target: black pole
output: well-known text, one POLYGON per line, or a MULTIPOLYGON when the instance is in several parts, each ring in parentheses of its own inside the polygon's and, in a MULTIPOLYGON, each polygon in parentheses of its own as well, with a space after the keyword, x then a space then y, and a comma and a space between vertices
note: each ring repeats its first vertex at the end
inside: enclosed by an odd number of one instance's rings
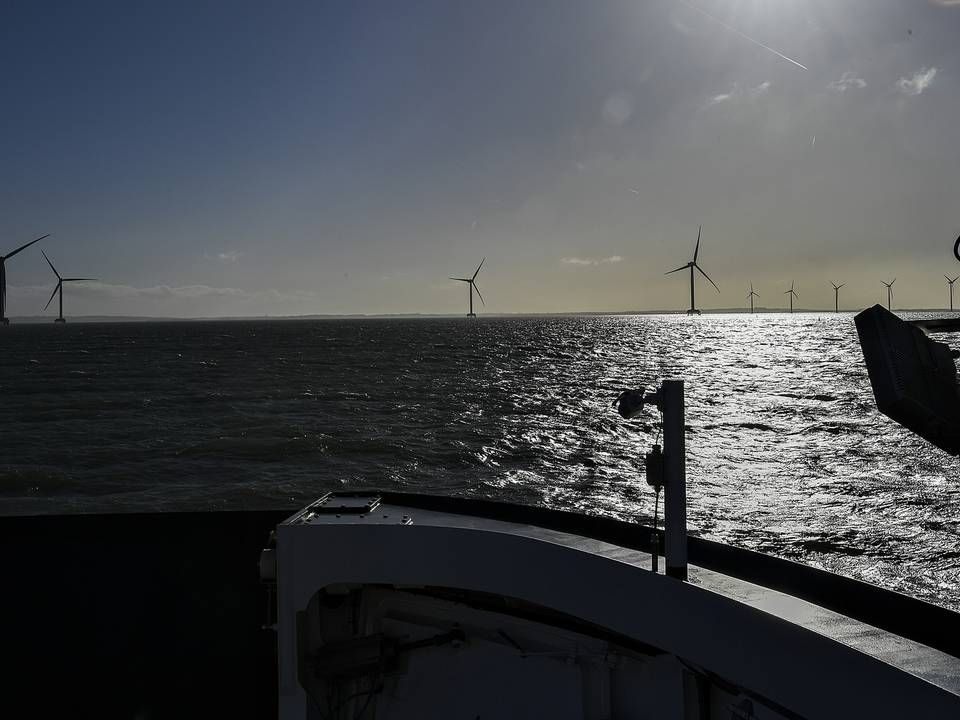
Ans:
POLYGON ((660 389, 660 407, 663 413, 665 488, 664 511, 666 572, 668 576, 683 580, 687 580, 687 543, 686 510, 684 380, 665 380, 660 389))

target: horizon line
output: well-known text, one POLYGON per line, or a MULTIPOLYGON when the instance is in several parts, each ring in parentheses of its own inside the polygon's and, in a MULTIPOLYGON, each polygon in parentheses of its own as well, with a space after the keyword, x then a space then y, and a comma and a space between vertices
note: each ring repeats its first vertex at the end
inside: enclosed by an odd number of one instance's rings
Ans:
MULTIPOLYGON (((168 322, 254 320, 360 319, 449 318, 468 317, 462 313, 435 313, 412 312, 408 313, 309 313, 293 315, 269 315, 172 316, 91 314, 71 316, 72 322, 168 322)), ((487 312, 476 317, 624 316, 639 315, 687 315, 685 310, 673 310, 656 309, 652 310, 596 310, 537 312, 487 312)), ((789 307, 781 308, 756 307, 753 313, 747 308, 729 308, 701 309, 703 314, 791 314, 789 307)), ((860 312, 866 308, 841 310, 837 312, 830 308, 795 308, 792 314, 809 313, 830 314, 852 314, 860 312)), ((8 316, 12 323, 16 321, 27 324, 39 324, 52 322, 50 315, 32 315, 28 316, 8 316)), ((951 311, 947 308, 898 308, 896 312, 953 312, 960 313, 960 309, 951 311)))

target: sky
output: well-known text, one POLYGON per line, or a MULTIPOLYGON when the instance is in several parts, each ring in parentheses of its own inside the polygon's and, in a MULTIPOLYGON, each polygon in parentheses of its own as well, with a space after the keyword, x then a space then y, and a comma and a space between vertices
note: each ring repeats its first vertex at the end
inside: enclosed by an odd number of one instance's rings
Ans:
POLYGON ((99 277, 100 281, 66 288, 65 313, 175 317, 466 312, 467 288, 448 276, 469 276, 486 256, 477 284, 486 302, 478 311, 502 313, 686 309, 689 291, 686 273, 663 274, 689 261, 702 224, 701 265, 721 290, 698 281, 697 301, 704 309, 742 307, 751 281, 763 306, 783 307, 793 281, 803 308, 833 307, 831 281, 844 284, 840 302, 853 310, 886 298, 881 281, 895 277, 895 307, 939 307, 948 300, 943 274, 960 274, 951 246, 960 232, 960 0, 519 0, 392 2, 13 2, 0 9, 0 254, 48 232, 52 236, 7 262, 8 315, 40 315, 54 278, 38 250, 42 246, 63 275, 99 277))

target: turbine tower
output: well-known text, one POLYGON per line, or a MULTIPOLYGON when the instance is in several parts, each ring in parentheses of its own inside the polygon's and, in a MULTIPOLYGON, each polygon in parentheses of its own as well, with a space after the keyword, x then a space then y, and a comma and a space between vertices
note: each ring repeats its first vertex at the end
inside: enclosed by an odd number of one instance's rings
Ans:
POLYGON ((485 307, 485 303, 479 290, 475 283, 475 279, 477 276, 485 261, 484 257, 477 269, 471 278, 460 278, 452 277, 449 279, 453 280, 465 282, 469 284, 469 308, 468 317, 475 317, 476 315, 473 310, 473 293, 475 289, 480 300, 485 307))
POLYGON ((892 287, 895 282, 896 278, 895 278, 890 282, 888 283, 884 281, 881 281, 884 286, 886 286, 887 290, 888 311, 890 311, 892 302, 892 287))
POLYGON ((695 294, 694 269, 698 271, 714 286, 719 294, 719 288, 698 264, 697 262, 702 229, 702 224, 698 231, 698 236, 694 256, 692 261, 674 270, 664 273, 667 275, 686 269, 690 270, 690 308, 687 312, 688 315, 701 314, 701 311, 697 310, 695 304, 695 294))
POLYGON ((5 261, 34 244, 50 236, 48 234, 27 243, 23 245, 4 256, 0 254, 0 326, 5 326, 9 324, 9 319, 5 316, 6 306, 6 280, 5 261))
POLYGON ((750 285, 750 291, 747 297, 750 302, 750 311, 752 315, 754 312, 754 297, 760 297, 754 290, 752 283, 750 285))
POLYGON ((797 293, 795 292, 794 287, 794 281, 791 281, 791 288, 783 293, 789 295, 790 303, 790 312, 792 315, 794 311, 793 308, 793 301, 794 297, 799 297, 797 293))
POLYGON ((945 275, 944 276, 948 283, 949 288, 950 308, 951 312, 954 309, 953 304, 953 286, 956 281, 960 279, 960 275, 952 279, 945 275))
POLYGON ((48 257, 41 251, 45 259, 57 277, 58 282, 46 305, 43 307, 45 311, 59 291, 59 317, 55 319, 55 323, 65 323, 65 319, 63 316, 63 283, 77 281, 96 281, 96 279, 90 278, 62 278, 48 257))
POLYGON ((835 291, 835 312, 839 312, 838 305, 838 293, 839 289, 843 287, 845 284, 838 285, 832 282, 831 283, 835 291))

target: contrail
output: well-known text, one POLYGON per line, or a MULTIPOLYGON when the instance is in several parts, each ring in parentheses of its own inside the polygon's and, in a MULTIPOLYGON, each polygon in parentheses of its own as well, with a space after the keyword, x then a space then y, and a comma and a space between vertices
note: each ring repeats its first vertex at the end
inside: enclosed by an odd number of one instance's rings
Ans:
POLYGON ((745 34, 736 28, 729 25, 717 17, 702 9, 683 0, 677 0, 682 4, 704 15, 728 30, 748 41, 774 54, 779 57, 804 70, 809 70, 806 66, 763 43, 745 34))

